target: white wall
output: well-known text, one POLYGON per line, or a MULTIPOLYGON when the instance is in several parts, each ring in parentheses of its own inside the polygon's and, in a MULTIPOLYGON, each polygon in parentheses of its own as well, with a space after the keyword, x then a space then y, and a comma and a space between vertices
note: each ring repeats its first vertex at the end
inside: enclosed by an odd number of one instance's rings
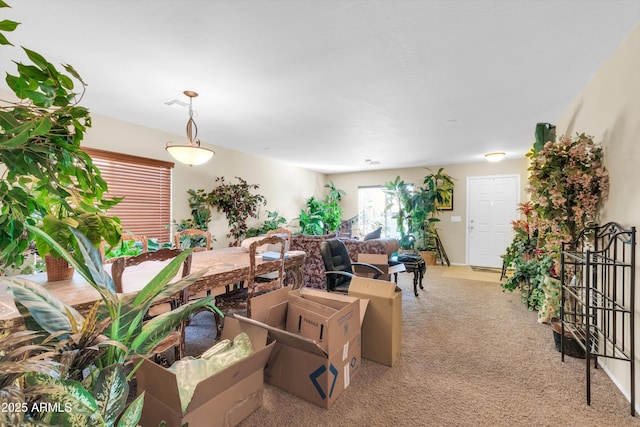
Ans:
MULTIPOLYGON (((600 143, 604 147, 605 164, 610 176, 610 193, 604 207, 600 222, 616 221, 625 226, 640 226, 640 189, 637 184, 640 180, 640 143, 640 24, 638 24, 602 67, 590 82, 568 107, 556 123, 558 135, 567 134, 585 133, 594 137, 594 141, 600 143)), ((611 374, 614 380, 628 397, 630 388, 629 375, 629 363, 601 358, 599 360, 611 374)), ((640 308, 640 292, 636 292, 635 305, 640 308)), ((640 314, 636 308, 635 319, 636 325, 640 325, 640 314)), ((636 327, 636 342, 640 341, 640 327, 636 327)), ((636 384, 640 379, 640 373, 636 368, 636 384)), ((636 283, 640 283, 640 273, 636 277, 636 283)), ((636 402, 640 398, 636 392, 636 402)))

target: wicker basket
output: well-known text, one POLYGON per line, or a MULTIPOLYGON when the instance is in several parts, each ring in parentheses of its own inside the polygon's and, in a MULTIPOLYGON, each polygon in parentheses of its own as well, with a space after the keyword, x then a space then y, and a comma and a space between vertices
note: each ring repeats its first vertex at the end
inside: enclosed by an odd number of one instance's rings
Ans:
POLYGON ((52 282, 55 281, 68 280, 72 278, 74 273, 74 269, 62 258, 55 258, 50 255, 45 256, 46 269, 48 281, 52 282))
POLYGON ((437 259, 436 252, 432 251, 419 251, 420 254, 424 260, 426 265, 436 265, 437 259))

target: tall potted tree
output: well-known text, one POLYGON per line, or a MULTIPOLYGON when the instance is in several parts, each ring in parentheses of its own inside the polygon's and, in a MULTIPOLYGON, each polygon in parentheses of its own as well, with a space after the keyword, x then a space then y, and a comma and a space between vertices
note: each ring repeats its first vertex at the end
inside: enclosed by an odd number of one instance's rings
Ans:
POLYGON ((231 246, 240 246, 240 241, 249 229, 247 222, 248 217, 258 218, 258 210, 261 205, 266 205, 266 198, 260 194, 253 194, 253 190, 259 189, 259 184, 249 184, 243 179, 237 176, 238 184, 227 183, 223 177, 219 177, 214 181, 219 183, 207 196, 207 202, 210 206, 214 207, 223 213, 227 219, 230 228, 227 237, 235 239, 228 244, 231 246))
POLYGON ((454 178, 443 172, 444 168, 439 168, 436 174, 427 168, 430 173, 425 176, 423 180, 423 185, 413 196, 413 215, 414 233, 418 236, 417 243, 418 249, 422 252, 424 252, 423 256, 428 264, 435 264, 437 249, 437 235, 436 223, 440 221, 438 217, 442 210, 442 206, 451 205, 454 186, 454 178))
MULTIPOLYGON (((550 276, 552 271, 557 274, 560 270, 559 263, 562 242, 575 242, 582 229, 595 222, 599 208, 608 195, 609 189, 609 176, 604 164, 604 152, 602 147, 593 141, 591 136, 581 133, 574 136, 562 135, 554 141, 547 141, 538 151, 535 146, 527 155, 531 160, 528 190, 537 216, 536 229, 538 236, 538 258, 544 256, 549 257, 550 268, 546 268, 546 275, 550 276)), ((556 288, 550 288, 550 292, 539 292, 541 300, 539 318, 539 322, 547 322, 559 314, 558 282, 556 288)))
POLYGON ((396 229, 400 236, 399 239, 400 249, 404 250, 413 249, 415 238, 411 233, 413 230, 413 216, 416 199, 412 193, 408 184, 407 184, 397 176, 394 181, 391 181, 384 184, 384 192, 387 197, 387 203, 385 207, 386 212, 392 209, 397 209, 393 216, 396 220, 396 229))

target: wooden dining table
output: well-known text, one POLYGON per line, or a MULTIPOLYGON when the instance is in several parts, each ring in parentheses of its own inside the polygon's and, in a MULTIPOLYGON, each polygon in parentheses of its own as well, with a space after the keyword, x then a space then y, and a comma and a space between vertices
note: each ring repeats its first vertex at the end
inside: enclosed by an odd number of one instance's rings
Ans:
MULTIPOLYGON (((249 270, 249 253, 244 249, 237 247, 232 247, 205 251, 192 252, 191 273, 207 270, 196 282, 190 285, 190 293, 198 292, 227 286, 246 280, 249 270)), ((29 280, 43 286, 57 298, 72 306, 83 314, 87 313, 101 296, 77 271, 70 280, 48 282, 46 272, 28 275, 22 275, 17 277, 29 280)), ((8 282, 0 279, 0 332, 20 330, 24 327, 24 322, 15 305, 12 296, 7 290, 8 282)), ((287 283, 294 289, 304 286, 303 273, 303 265, 306 254, 302 251, 288 251, 285 258, 285 270, 287 283)), ((140 291, 154 277, 158 270, 147 267, 143 264, 133 274, 133 280, 129 280, 124 292, 128 293, 140 291)), ((267 273, 268 268, 258 254, 256 269, 258 275, 267 273)), ((112 264, 105 264, 105 269, 108 273, 112 264)))

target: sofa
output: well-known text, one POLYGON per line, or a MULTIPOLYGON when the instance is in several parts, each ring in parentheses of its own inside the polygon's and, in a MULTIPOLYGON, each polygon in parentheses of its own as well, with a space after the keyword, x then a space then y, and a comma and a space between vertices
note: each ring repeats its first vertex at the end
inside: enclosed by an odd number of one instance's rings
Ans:
MULTIPOLYGON (((327 239, 337 237, 335 234, 319 235, 320 236, 300 234, 292 236, 290 250, 297 250, 306 252, 305 262, 303 271, 305 287, 321 289, 326 289, 326 279, 324 263, 320 251, 320 246, 321 242, 327 239)), ((364 241, 353 239, 342 239, 349 253, 350 258, 355 261, 358 253, 385 254, 390 255, 398 250, 399 246, 397 239, 375 239, 364 241)))
POLYGON ((349 256, 352 261, 357 261, 359 253, 374 254, 383 254, 390 255, 398 251, 399 247, 399 243, 397 239, 385 238, 380 238, 378 239, 365 240, 347 239, 340 239, 345 243, 349 256))

